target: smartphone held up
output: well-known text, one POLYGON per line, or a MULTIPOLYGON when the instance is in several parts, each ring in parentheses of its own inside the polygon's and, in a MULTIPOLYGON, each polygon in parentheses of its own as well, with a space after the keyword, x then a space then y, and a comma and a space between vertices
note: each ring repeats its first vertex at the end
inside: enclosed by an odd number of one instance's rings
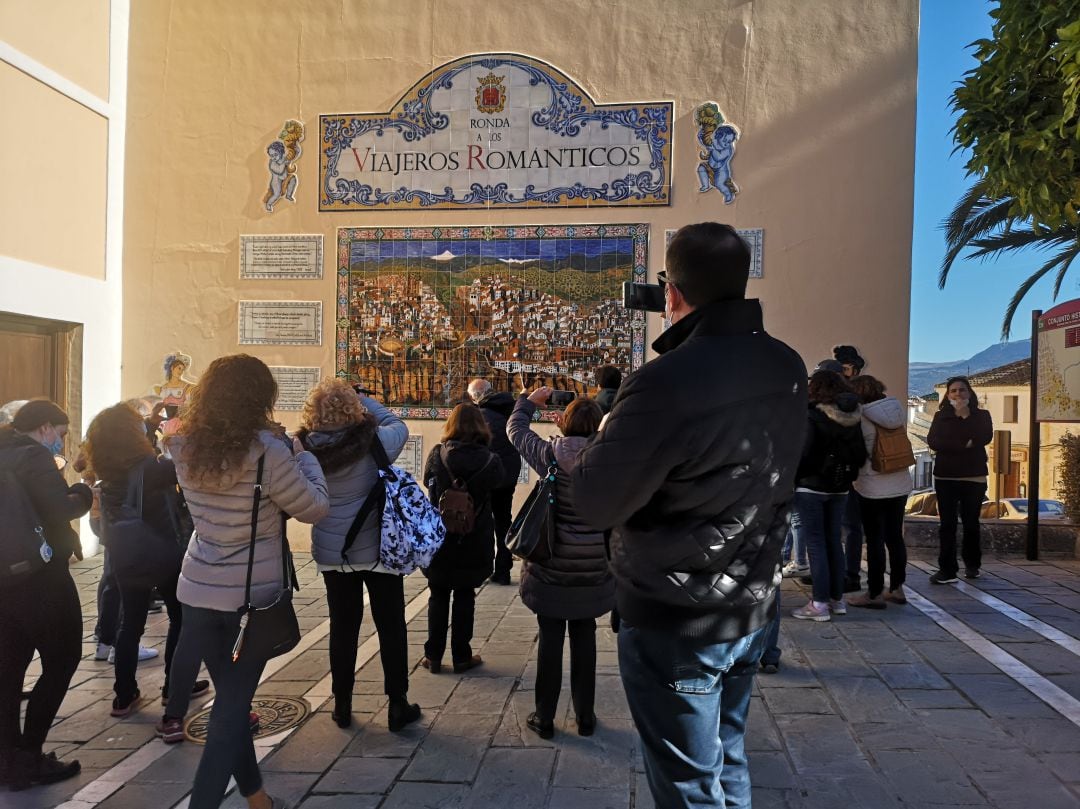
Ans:
POLYGON ((662 284, 655 284, 637 283, 628 281, 623 283, 622 290, 622 304, 624 308, 641 311, 662 313, 665 309, 664 288, 662 284))

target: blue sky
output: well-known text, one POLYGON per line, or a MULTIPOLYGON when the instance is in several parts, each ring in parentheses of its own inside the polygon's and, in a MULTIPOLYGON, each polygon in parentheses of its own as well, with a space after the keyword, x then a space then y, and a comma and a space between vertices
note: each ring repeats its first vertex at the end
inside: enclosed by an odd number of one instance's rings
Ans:
MULTIPOLYGON (((986 0, 922 0, 919 51, 914 225, 912 262, 911 361, 942 361, 966 358, 1000 340, 1000 328, 1006 306, 1019 283, 1046 260, 1039 251, 1016 254, 988 264, 973 260, 955 262, 945 289, 937 289, 937 277, 944 250, 944 239, 939 225, 971 181, 965 177, 963 153, 952 154, 954 144, 949 131, 955 117, 949 107, 949 94, 965 72, 976 64, 969 43, 991 34, 991 21, 987 12, 996 5, 986 0)), ((1044 279, 1022 302, 1013 323, 1011 340, 1030 337, 1030 310, 1052 307, 1052 279, 1044 279)), ((1067 276, 1058 300, 1068 300, 1077 296, 1077 279, 1067 276)))

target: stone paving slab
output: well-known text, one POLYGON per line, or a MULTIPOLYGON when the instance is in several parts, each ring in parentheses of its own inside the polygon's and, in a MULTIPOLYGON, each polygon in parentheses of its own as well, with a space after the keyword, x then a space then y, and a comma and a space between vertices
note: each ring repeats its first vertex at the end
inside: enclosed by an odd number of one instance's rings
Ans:
MULTIPOLYGON (((782 620, 780 642, 783 655, 779 673, 759 676, 752 699, 747 739, 756 808, 808 809, 844 807, 1080 807, 1080 728, 911 604, 883 611, 852 610, 828 624, 782 620)), ((433 675, 418 666, 427 624, 423 576, 406 579, 406 600, 419 599, 409 610, 410 697, 422 705, 423 719, 400 734, 388 732, 381 666, 376 652, 361 662, 354 689, 354 726, 341 730, 330 720, 325 594, 309 557, 299 555, 302 590, 296 601, 302 624, 315 641, 288 660, 260 685, 260 695, 305 697, 313 709, 305 723, 263 753, 262 768, 268 789, 303 809, 517 806, 547 809, 648 809, 652 807, 637 738, 618 674, 617 639, 604 620, 598 621, 597 732, 592 738, 578 737, 565 681, 553 740, 541 740, 525 727, 525 717, 532 711, 537 631, 535 618, 517 598, 516 587, 485 586, 478 592, 474 646, 486 665, 462 675, 433 675)), ((57 807, 78 793, 82 801, 67 808, 174 806, 185 797, 202 748, 187 742, 167 749, 151 736, 161 708, 155 698, 163 676, 161 657, 139 666, 139 683, 146 698, 141 712, 122 721, 108 717, 112 680, 110 665, 93 660, 94 596, 101 559, 89 559, 74 567, 84 608, 85 654, 49 740, 49 749, 84 762, 79 779, 21 793, 0 793, 0 809, 57 807), (143 751, 157 752, 141 765, 143 751)), ((909 587, 1073 697, 1080 697, 1080 657, 957 588, 929 586, 924 569, 908 568, 909 587)), ((1072 636, 1080 639, 1080 562, 1034 563, 988 559, 976 587, 1072 636)), ((167 627, 165 615, 150 615, 144 643, 161 648, 167 627)), ((807 597, 805 587, 785 580, 785 614, 807 597)), ((370 615, 366 615, 360 641, 373 637, 370 615)), ((233 793, 222 805, 241 808, 245 802, 233 793)))

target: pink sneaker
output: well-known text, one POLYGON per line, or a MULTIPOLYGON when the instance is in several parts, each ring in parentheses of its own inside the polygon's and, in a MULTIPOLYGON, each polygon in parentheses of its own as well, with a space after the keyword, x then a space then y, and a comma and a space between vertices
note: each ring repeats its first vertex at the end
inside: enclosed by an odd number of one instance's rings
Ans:
POLYGON ((830 608, 828 604, 820 604, 812 600, 804 606, 796 609, 792 611, 792 617, 802 620, 809 620, 817 622, 827 622, 831 620, 830 608))

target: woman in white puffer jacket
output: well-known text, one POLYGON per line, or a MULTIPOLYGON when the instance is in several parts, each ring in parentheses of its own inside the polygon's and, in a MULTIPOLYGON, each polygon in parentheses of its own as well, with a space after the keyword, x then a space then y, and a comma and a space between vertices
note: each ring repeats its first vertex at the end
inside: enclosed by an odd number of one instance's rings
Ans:
POLYGON ((872 458, 878 428, 895 429, 906 425, 905 406, 895 398, 886 395, 883 383, 871 376, 861 375, 850 381, 862 405, 862 430, 867 449, 868 458, 853 486, 858 496, 866 543, 867 565, 867 592, 847 599, 850 606, 884 609, 887 603, 907 604, 902 587, 905 580, 907 557, 903 534, 904 507, 912 488, 911 476, 906 468, 890 472, 877 472, 872 467, 872 458), (888 554, 890 580, 888 592, 884 592, 884 581, 886 550, 888 554))

